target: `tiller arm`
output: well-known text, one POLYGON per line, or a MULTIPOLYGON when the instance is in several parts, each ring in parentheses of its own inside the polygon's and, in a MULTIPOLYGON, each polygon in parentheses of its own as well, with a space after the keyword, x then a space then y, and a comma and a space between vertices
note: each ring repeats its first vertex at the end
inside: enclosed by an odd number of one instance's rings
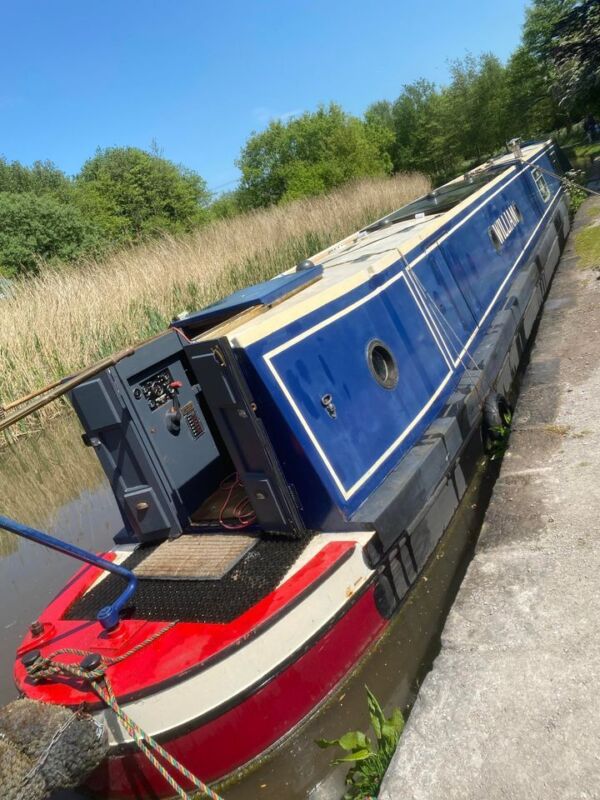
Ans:
POLYGON ((127 586, 118 598, 110 605, 104 607, 97 613, 97 619, 107 631, 116 627, 120 620, 120 613, 135 593, 137 586, 137 577, 129 570, 121 566, 74 545, 60 540, 47 534, 4 516, 0 515, 0 527, 10 532, 34 542, 91 565, 118 575, 127 581, 127 586))

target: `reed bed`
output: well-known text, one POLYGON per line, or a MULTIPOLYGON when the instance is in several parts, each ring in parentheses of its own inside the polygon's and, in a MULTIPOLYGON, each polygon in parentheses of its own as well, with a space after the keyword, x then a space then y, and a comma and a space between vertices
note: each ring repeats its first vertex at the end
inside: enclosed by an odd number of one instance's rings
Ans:
MULTIPOLYGON (((419 174, 405 174, 390 178, 362 180, 325 195, 214 222, 192 233, 176 237, 168 236, 116 252, 106 260, 54 268, 42 268, 38 277, 17 281, 12 296, 0 302, 0 404, 6 403, 60 377, 66 376, 121 348, 164 329, 177 313, 202 307, 250 283, 266 279, 331 244, 368 223, 428 191, 430 182, 419 174)), ((55 402, 18 430, 22 432, 38 426, 60 410, 55 402)))

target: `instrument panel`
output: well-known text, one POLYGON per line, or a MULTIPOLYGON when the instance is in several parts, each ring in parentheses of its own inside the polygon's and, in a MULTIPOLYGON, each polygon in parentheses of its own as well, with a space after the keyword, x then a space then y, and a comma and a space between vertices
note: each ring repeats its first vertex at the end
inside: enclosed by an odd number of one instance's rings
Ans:
POLYGON ((174 395, 174 391, 170 386, 173 382, 173 378, 169 369, 164 369, 143 381, 134 390, 134 398, 138 400, 144 397, 151 411, 155 410, 169 401, 174 395))

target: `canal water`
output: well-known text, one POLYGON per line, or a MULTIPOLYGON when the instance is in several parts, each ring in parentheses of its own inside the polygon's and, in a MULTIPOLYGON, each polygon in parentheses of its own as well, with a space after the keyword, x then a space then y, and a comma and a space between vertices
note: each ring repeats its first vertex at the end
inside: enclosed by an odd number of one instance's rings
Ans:
MULTIPOLYGON (((222 787, 225 800, 282 800, 339 800, 343 794, 345 769, 329 765, 335 752, 319 750, 314 743, 317 738, 336 738, 347 731, 368 728, 365 685, 373 691, 389 713, 395 705, 408 713, 421 683, 439 649, 441 629, 473 550, 497 470, 482 463, 477 477, 467 493, 450 528, 387 633, 319 713, 299 727, 293 735, 236 784, 222 787)), ((38 434, 31 435, 0 451, 0 512, 92 550, 104 550, 122 526, 121 518, 94 453, 82 445, 78 423, 66 415, 38 434)), ((11 675, 14 653, 25 629, 79 566, 70 559, 0 531, 0 705, 16 697, 11 675)), ((60 794, 52 800, 74 800, 88 795, 73 792, 60 794)), ((239 735, 252 736, 251 729, 239 735)))

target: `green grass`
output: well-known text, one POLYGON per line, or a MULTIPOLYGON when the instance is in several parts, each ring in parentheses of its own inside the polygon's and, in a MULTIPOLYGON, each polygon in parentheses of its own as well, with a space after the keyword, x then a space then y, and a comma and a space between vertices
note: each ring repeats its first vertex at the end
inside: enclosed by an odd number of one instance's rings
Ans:
POLYGON ((576 252, 579 257, 579 267, 583 269, 587 269, 595 267, 600 267, 600 225, 596 224, 585 228, 575 233, 575 248, 576 252))
POLYGON ((573 147, 572 150, 573 155, 576 159, 593 158, 600 156, 600 141, 592 143, 582 144, 573 147))

